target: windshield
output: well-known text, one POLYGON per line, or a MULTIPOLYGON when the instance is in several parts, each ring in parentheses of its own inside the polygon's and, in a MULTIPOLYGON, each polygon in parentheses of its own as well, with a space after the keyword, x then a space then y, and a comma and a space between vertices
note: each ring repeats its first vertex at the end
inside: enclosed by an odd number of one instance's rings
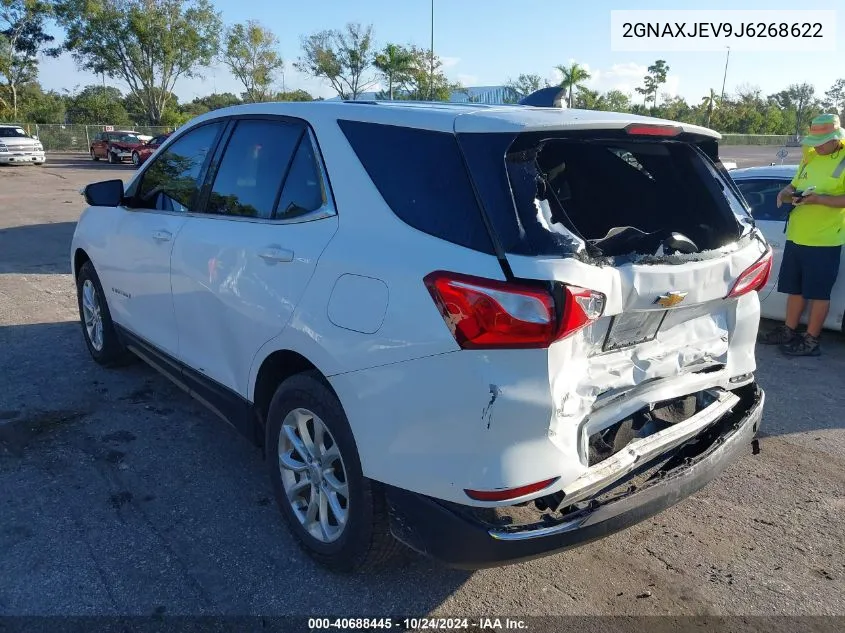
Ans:
POLYGON ((0 127, 0 137, 9 138, 28 138, 28 136, 22 128, 18 128, 0 127))
POLYGON ((135 143, 142 143, 141 139, 135 134, 113 134, 109 136, 109 140, 114 142, 135 143))

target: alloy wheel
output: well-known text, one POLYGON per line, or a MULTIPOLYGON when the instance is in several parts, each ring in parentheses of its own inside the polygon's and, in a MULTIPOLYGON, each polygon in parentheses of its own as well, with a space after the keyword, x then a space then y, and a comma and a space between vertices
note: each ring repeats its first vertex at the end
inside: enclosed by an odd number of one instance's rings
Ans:
POLYGON ((98 294, 94 285, 90 279, 86 279, 83 284, 82 291, 82 304, 84 323, 88 339, 94 349, 98 352, 102 351, 104 342, 102 317, 99 298, 98 294))
POLYGON ((278 456, 283 487, 294 514, 306 532, 322 543, 333 543, 342 535, 349 519, 349 494, 347 473, 339 448, 328 428, 316 414, 304 408, 297 408, 288 413, 283 422, 280 431, 278 456))

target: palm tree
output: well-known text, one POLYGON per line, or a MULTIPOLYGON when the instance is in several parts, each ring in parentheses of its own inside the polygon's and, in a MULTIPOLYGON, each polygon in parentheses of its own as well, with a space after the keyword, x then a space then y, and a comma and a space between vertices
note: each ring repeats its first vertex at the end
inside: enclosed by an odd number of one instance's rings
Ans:
POLYGON ((711 87, 709 96, 705 96, 702 100, 702 105, 707 107, 706 114, 706 121, 705 126, 708 127, 710 126, 712 116, 715 105, 716 93, 711 87))
POLYGON ((414 57, 411 51, 402 46, 394 44, 387 44, 383 50, 375 56, 373 63, 388 82, 388 90, 389 100, 394 100, 394 86, 401 84, 414 65, 414 57))
POLYGON ((562 75, 560 86, 568 91, 568 107, 571 108, 573 100, 573 91, 577 86, 591 78, 590 73, 576 62, 572 62, 570 66, 559 65, 555 67, 562 75))

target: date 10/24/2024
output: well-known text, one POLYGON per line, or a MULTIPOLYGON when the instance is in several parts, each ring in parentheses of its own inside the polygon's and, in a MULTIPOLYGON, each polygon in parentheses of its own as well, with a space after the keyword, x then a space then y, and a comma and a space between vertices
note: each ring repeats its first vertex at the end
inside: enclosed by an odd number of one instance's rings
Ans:
POLYGON ((529 628, 525 620, 517 618, 486 617, 478 618, 454 618, 412 617, 392 618, 308 618, 308 631, 337 630, 374 630, 381 629, 388 630, 393 629, 405 631, 418 631, 429 630, 434 631, 463 630, 486 631, 513 630, 524 630, 529 628))

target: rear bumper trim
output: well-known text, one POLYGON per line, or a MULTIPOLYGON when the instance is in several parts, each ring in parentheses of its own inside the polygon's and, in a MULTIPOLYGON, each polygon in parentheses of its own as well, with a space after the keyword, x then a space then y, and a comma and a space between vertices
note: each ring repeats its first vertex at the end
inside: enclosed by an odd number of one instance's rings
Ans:
POLYGON ((709 428, 706 433, 715 433, 714 439, 694 457, 664 473, 661 478, 644 486, 638 490, 601 503, 597 502, 574 516, 562 518, 561 522, 504 528, 494 528, 455 510, 433 498, 388 486, 386 490, 390 511, 391 529, 395 537, 413 549, 452 567, 467 569, 478 569, 529 560, 567 549, 599 539, 635 524, 671 506, 702 488, 714 479, 744 452, 748 451, 760 425, 765 397, 763 391, 754 384, 743 388, 742 405, 709 428))

